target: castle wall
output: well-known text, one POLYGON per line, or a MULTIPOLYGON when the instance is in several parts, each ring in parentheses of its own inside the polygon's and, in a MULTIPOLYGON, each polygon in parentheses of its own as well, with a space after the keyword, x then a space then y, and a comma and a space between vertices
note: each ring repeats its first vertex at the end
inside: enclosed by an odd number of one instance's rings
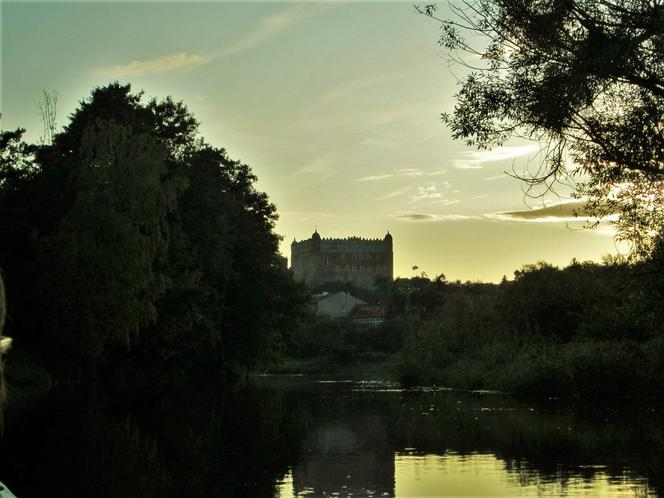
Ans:
POLYGON ((364 239, 357 237, 353 237, 342 239, 327 239, 321 238, 316 231, 310 239, 299 242, 294 241, 291 246, 291 269, 296 280, 305 282, 308 286, 313 287, 329 282, 351 282, 358 287, 372 288, 376 277, 383 277, 392 281, 393 275, 393 261, 392 238, 388 233, 384 239, 364 239))

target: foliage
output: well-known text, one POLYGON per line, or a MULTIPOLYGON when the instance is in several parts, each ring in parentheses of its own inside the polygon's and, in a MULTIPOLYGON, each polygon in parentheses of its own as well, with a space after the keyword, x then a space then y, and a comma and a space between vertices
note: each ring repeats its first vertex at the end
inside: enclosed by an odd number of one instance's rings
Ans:
POLYGON ((183 104, 170 98, 142 103, 142 94, 132 94, 129 86, 116 83, 95 89, 71 116, 63 131, 38 147, 21 141, 21 130, 3 133, 0 142, 0 211, 4 238, 0 244, 0 266, 8 269, 7 279, 17 336, 46 355, 52 367, 70 376, 78 362, 94 366, 107 361, 137 363, 156 372, 168 361, 172 368, 222 373, 250 369, 279 356, 290 330, 305 313, 307 295, 279 265, 274 224, 278 214, 266 194, 255 189, 256 178, 247 165, 229 158, 224 150, 207 144, 198 134, 198 123, 183 104))
POLYGON ((530 186, 543 185, 550 187, 553 181, 571 175, 578 181, 576 194, 587 199, 589 212, 598 217, 620 214, 616 223, 619 237, 632 243, 635 256, 647 256, 653 249, 653 237, 662 227, 664 209, 662 191, 664 151, 664 5, 658 0, 550 0, 533 2, 529 0, 466 0, 450 6, 454 14, 448 19, 438 18, 434 7, 419 8, 420 12, 440 22, 442 29, 440 44, 472 71, 461 81, 454 112, 442 116, 455 137, 481 149, 503 144, 512 135, 541 141, 545 147, 539 168, 523 178, 530 186))
MULTIPOLYGON (((401 355, 399 369, 402 381, 408 384, 437 384, 473 389, 495 389, 530 394, 596 395, 607 394, 640 394, 661 395, 661 354, 664 335, 661 297, 654 289, 661 285, 655 260, 635 265, 614 261, 604 264, 572 262, 567 268, 560 269, 543 262, 523 267, 512 281, 504 280, 500 285, 457 283, 438 288, 438 303, 406 339, 401 355)), ((433 283, 428 292, 435 292, 433 283)))
POLYGON ((166 215, 175 207, 161 181, 165 168, 165 149, 148 134, 134 134, 130 128, 100 120, 83 131, 80 148, 70 160, 77 163, 73 174, 78 184, 76 199, 62 220, 56 234, 45 243, 44 254, 46 258, 42 287, 47 321, 52 324, 49 332, 70 345, 71 351, 89 355, 100 355, 109 344, 123 344, 129 346, 141 328, 155 322, 157 315, 157 303, 166 290, 165 276, 156 270, 154 262, 163 257, 167 244, 166 215))

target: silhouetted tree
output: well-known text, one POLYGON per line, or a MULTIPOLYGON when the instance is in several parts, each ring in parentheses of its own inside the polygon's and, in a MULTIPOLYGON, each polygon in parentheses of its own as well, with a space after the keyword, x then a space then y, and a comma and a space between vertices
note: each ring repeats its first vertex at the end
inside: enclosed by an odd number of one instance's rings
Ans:
POLYGON ((175 208, 173 200, 165 190, 161 180, 165 170, 166 150, 147 133, 136 133, 129 127, 99 119, 83 130, 80 148, 70 155, 69 161, 76 165, 70 180, 76 182, 76 199, 62 220, 58 230, 45 247, 46 267, 42 291, 52 334, 56 335, 54 341, 67 343, 71 350, 94 356, 101 354, 109 344, 123 344, 128 347, 141 329, 157 319, 157 302, 164 293, 167 283, 155 262, 164 257, 167 244, 167 213, 175 208))
POLYGON ((572 174, 578 179, 577 195, 589 198, 588 209, 596 217, 619 212, 618 237, 633 243, 634 255, 643 256, 652 251, 652 236, 661 229, 664 218, 662 187, 664 172, 664 6, 660 0, 545 0, 465 0, 459 4, 449 3, 454 15, 448 19, 437 18, 434 6, 417 9, 441 23, 440 45, 459 55, 458 61, 473 69, 461 82, 454 113, 442 115, 456 139, 464 139, 469 146, 488 148, 504 143, 509 137, 519 135, 542 142, 546 150, 539 158, 540 166, 522 178, 531 186, 542 185, 549 187, 554 180, 572 174), (580 167, 569 167, 570 158, 580 167))
POLYGON ((19 306, 12 307, 15 326, 27 332, 25 341, 40 349, 48 338, 51 362, 67 371, 81 358, 94 365, 105 358, 140 358, 141 366, 161 372, 164 365, 217 372, 245 370, 270 361, 282 352, 284 339, 306 310, 307 294, 279 264, 278 249, 279 236, 273 232, 277 214, 266 194, 255 189, 256 178, 247 165, 229 158, 224 150, 207 144, 198 134, 198 123, 181 102, 154 99, 146 103, 126 85, 115 83, 94 89, 51 142, 36 147, 21 142, 21 130, 0 134, 0 226, 4 236, 0 241, 0 266, 11 269, 6 280, 19 306))

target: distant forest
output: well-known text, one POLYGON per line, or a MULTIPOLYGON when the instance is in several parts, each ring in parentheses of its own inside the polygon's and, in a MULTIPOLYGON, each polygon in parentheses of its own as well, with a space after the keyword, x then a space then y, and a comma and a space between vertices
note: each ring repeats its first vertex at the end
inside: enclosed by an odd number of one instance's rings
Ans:
POLYGON ((106 365, 132 364, 158 375, 190 371, 220 374, 244 372, 279 355, 284 337, 306 308, 307 297, 304 288, 294 283, 277 252, 279 236, 273 231, 277 213, 266 194, 255 189, 256 178, 247 165, 229 158, 225 150, 211 146, 199 135, 197 122, 184 105, 171 99, 144 101, 142 93, 132 93, 129 85, 113 84, 93 90, 90 97, 82 101, 60 133, 56 133, 48 117, 53 115, 52 100, 47 99, 42 144, 26 144, 22 139, 23 129, 0 134, 0 264, 6 283, 9 314, 5 334, 15 336, 13 356, 30 359, 62 378, 80 379, 106 365))

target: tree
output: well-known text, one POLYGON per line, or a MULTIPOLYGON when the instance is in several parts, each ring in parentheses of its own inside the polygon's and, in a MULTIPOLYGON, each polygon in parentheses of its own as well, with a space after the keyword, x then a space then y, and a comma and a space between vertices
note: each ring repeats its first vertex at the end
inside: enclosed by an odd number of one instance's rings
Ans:
POLYGON ((57 232, 45 245, 46 266, 44 298, 58 342, 64 343, 76 353, 93 356, 101 355, 109 345, 118 344, 129 346, 141 328, 156 321, 158 301, 164 293, 167 283, 164 274, 156 270, 158 258, 165 256, 167 244, 167 213, 174 208, 161 181, 165 171, 166 150, 147 133, 136 133, 129 127, 99 119, 94 124, 84 129, 79 150, 68 159, 76 165, 71 179, 77 183, 75 201, 62 220, 57 232))
POLYGON ((588 200, 587 209, 598 218, 617 212, 620 216, 616 223, 619 238, 630 242, 636 256, 646 256, 652 251, 654 238, 664 223, 664 1, 656 0, 463 0, 450 6, 454 15, 448 19, 438 18, 434 6, 418 8, 419 12, 439 21, 443 30, 439 44, 460 57, 455 59, 473 70, 461 81, 454 112, 442 116, 454 137, 479 148, 489 148, 504 143, 510 136, 523 136, 545 144, 540 167, 521 178, 531 187, 544 186, 549 189, 555 181, 565 178, 574 181, 576 195, 588 200))
POLYGON ((247 164, 230 159, 225 150, 208 145, 198 134, 198 123, 183 104, 169 99, 142 102, 142 93, 132 93, 129 85, 112 84, 94 89, 70 117, 63 130, 36 147, 22 142, 22 130, 0 134, 0 268, 6 268, 13 323, 24 338, 63 374, 75 373, 76 362, 95 367, 105 359, 129 361, 162 372, 166 361, 177 376, 182 370, 209 373, 244 371, 270 361, 283 349, 284 340, 307 310, 308 295, 281 266, 278 254, 279 236, 273 232, 277 215, 266 194, 255 189, 256 178, 247 164))

